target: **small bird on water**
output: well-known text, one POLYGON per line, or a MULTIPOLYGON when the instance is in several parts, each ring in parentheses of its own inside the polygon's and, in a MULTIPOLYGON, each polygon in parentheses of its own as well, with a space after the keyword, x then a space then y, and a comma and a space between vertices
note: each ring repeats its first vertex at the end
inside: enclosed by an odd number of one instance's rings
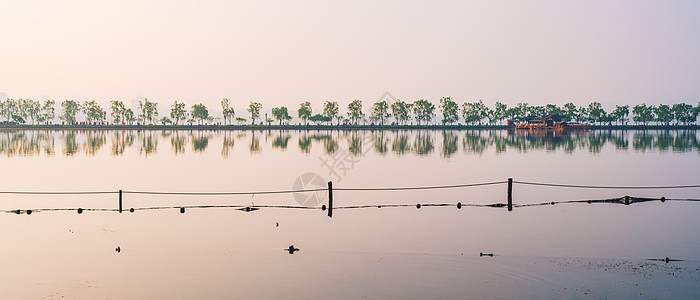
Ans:
POLYGON ((118 253, 120 253, 121 249, 119 246, 114 250, 118 253))
POLYGON ((292 245, 290 245, 287 249, 283 249, 284 251, 288 251, 290 255, 291 254, 294 254, 295 251, 300 251, 300 249, 296 248, 292 245))

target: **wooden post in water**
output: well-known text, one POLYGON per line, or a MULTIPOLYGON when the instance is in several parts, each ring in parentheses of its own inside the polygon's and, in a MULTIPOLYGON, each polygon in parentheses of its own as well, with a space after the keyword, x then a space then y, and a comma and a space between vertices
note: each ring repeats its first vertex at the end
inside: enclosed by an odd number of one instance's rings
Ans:
POLYGON ((512 186, 513 182, 512 178, 508 178, 508 195, 507 193, 508 201, 508 211, 512 211, 512 186))
POLYGON ((329 181, 328 184, 328 191, 329 195, 328 200, 328 217, 332 217, 333 205, 333 194, 332 181, 329 181))
POLYGON ((122 213, 122 190, 119 190, 119 213, 122 213))

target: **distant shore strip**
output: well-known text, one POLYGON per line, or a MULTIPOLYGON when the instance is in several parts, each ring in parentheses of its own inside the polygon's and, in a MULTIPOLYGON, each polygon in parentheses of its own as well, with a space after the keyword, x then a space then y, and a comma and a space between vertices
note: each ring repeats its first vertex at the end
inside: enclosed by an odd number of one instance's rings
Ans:
MULTIPOLYGON (((512 130, 515 128, 504 125, 86 125, 82 124, 70 125, 53 124, 49 125, 38 124, 36 125, 0 125, 0 130, 22 130, 33 129, 56 130, 471 130, 512 130)), ((700 129, 700 125, 694 124, 689 125, 594 125, 584 130, 672 130, 683 129, 696 130, 700 129)))

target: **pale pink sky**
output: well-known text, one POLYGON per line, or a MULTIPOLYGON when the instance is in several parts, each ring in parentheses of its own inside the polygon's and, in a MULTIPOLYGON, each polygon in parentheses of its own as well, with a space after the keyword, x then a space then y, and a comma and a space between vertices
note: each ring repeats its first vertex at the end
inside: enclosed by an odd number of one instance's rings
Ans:
POLYGON ((0 1, 0 92, 12 98, 96 100, 104 105, 113 98, 129 102, 144 96, 165 106, 175 100, 218 107, 221 97, 231 98, 239 112, 252 100, 263 102, 265 109, 284 104, 295 110, 300 102, 308 100, 318 107, 326 100, 340 101, 342 107, 353 99, 364 100, 366 107, 387 91, 406 102, 424 98, 436 103, 441 96, 450 96, 459 103, 481 99, 490 106, 497 100, 510 104, 525 101, 534 104, 574 102, 582 106, 595 99, 610 108, 617 104, 697 102, 700 98, 700 1, 634 1, 183 1, 0 1))

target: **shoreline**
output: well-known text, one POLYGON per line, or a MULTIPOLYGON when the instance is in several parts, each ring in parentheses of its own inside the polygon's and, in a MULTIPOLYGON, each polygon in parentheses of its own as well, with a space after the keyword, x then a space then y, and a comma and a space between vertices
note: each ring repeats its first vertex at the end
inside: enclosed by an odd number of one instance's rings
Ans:
MULTIPOLYGON (((515 130, 515 128, 504 125, 268 125, 62 125, 57 124, 53 125, 0 125, 0 130, 29 130, 33 129, 56 130, 229 130, 233 131, 240 130, 515 130)), ((696 124, 692 125, 594 125, 589 128, 583 129, 569 129, 569 131, 602 130, 677 130, 681 129, 694 130, 700 129, 700 125, 696 124)), ((540 130, 518 130, 521 131, 542 131, 540 130)))

